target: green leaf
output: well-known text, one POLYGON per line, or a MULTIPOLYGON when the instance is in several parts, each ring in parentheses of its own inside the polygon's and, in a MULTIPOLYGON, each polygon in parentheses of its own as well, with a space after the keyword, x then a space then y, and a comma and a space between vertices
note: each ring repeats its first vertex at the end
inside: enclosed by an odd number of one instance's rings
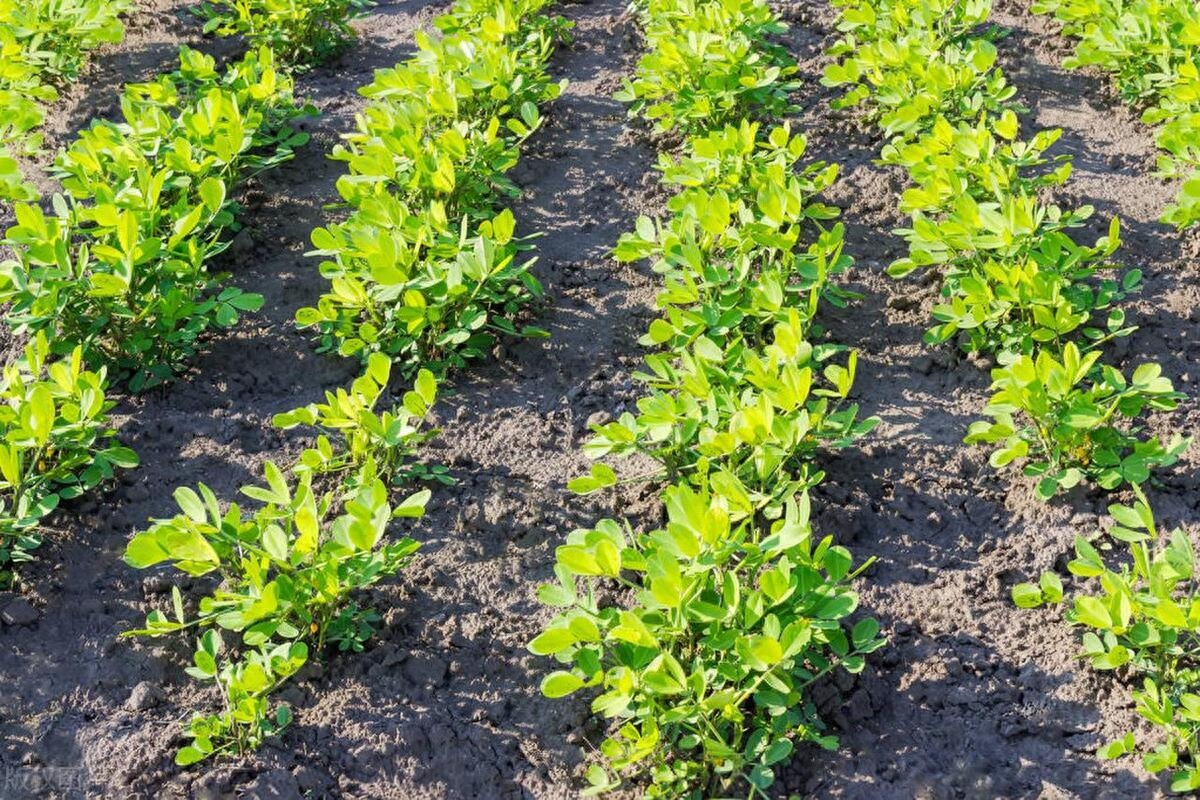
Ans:
POLYGON ((276 524, 272 524, 267 526, 263 532, 262 540, 264 548, 273 559, 280 562, 286 562, 288 558, 288 538, 282 527, 276 524))
POLYGON ((592 465, 590 475, 576 478, 568 482, 568 489, 577 494, 588 494, 615 485, 617 481, 615 471, 606 464, 597 463, 592 465))
POLYGON ((395 518, 419 518, 424 515, 427 505, 432 496, 431 490, 426 489, 417 492, 404 499, 393 511, 392 516, 395 518))
POLYGON ((197 523, 202 523, 206 521, 206 511, 203 503, 195 491, 187 487, 178 487, 174 493, 174 497, 180 508, 188 518, 197 523))
POLYGON ((549 628, 530 642, 528 648, 534 655, 551 655, 556 654, 576 644, 576 638, 568 628, 549 628))
POLYGON ((548 698, 558 698, 566 696, 583 687, 585 683, 582 679, 571 673, 563 671, 555 671, 546 676, 541 683, 541 692, 548 698))
POLYGON ((208 755, 196 747, 188 745, 182 748, 176 753, 175 760, 176 765, 184 767, 197 763, 205 759, 208 755))
POLYGON ((156 536, 150 533, 139 533, 131 539, 126 548, 124 559, 126 563, 135 568, 140 569, 146 568, 170 559, 171 555, 161 547, 156 536))
POLYGON ((1042 590, 1036 585, 1032 583, 1019 583, 1014 586, 1011 592, 1012 599, 1016 606, 1020 608, 1036 608, 1042 606, 1045 600, 1042 590))

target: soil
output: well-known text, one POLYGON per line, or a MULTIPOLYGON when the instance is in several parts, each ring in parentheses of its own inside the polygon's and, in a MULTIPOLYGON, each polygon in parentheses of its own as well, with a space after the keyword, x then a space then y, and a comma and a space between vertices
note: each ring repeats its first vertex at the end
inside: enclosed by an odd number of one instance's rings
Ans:
MULTIPOLYGON (((429 448, 428 461, 450 465, 458 484, 436 489, 430 515, 410 532, 424 544, 415 564, 371 593, 384 619, 368 650, 309 667, 284 693, 297 721, 253 756, 183 771, 172 763, 181 722, 218 699, 185 676, 187 642, 116 639, 168 601, 169 580, 133 571, 120 560, 126 540, 149 519, 173 513, 172 488, 201 481, 229 499, 267 460, 286 461, 302 442, 272 430, 269 418, 349 380, 356 365, 319 354, 290 320, 324 288, 313 260, 304 256, 310 230, 345 212, 330 207, 341 165, 324 158, 364 103, 353 91, 411 52, 412 34, 443 8, 438 2, 385 0, 360 26, 362 38, 341 60, 298 77, 298 90, 323 112, 307 124, 314 139, 289 165, 259 177, 241 194, 244 226, 221 263, 237 285, 266 295, 265 309, 212 341, 187 376, 164 390, 119 400, 120 435, 143 459, 110 490, 59 513, 19 592, 0 595, 0 797, 559 798, 576 797, 585 751, 601 738, 583 699, 547 702, 536 689, 547 664, 523 649, 547 618, 533 591, 551 575, 554 549, 570 530, 614 513, 645 520, 658 514, 652 489, 599 500, 570 497, 563 481, 587 468, 579 449, 589 423, 618 413, 639 396, 632 379, 658 281, 644 266, 618 266, 607 251, 639 214, 662 210, 654 144, 610 97, 639 54, 622 0, 593 0, 561 7, 575 25, 575 44, 555 55, 551 70, 572 82, 512 175, 525 192, 513 208, 524 232, 542 232, 535 269, 549 296, 538 316, 550 340, 511 342, 453 379, 436 413, 443 434, 429 448)), ((796 127, 809 133, 811 157, 839 162, 844 174, 828 198, 844 209, 854 266, 845 281, 863 300, 825 315, 832 337, 861 350, 856 400, 883 423, 860 447, 829 456, 818 500, 820 528, 876 563, 860 583, 863 612, 878 617, 890 642, 859 676, 822 685, 819 700, 843 746, 835 753, 802 748, 779 782, 780 795, 851 798, 1111 798, 1160 796, 1165 787, 1130 758, 1102 763, 1093 750, 1136 724, 1127 688, 1078 667, 1074 635, 1049 611, 1017 611, 1007 597, 1012 584, 1065 562, 1074 535, 1094 531, 1108 498, 1080 489, 1048 505, 1037 501, 1027 480, 989 468, 984 451, 960 443, 987 394, 987 366, 920 341, 937 286, 921 279, 893 282, 881 270, 902 252, 895 201, 904 178, 873 163, 881 143, 868 126, 827 104, 834 94, 817 83, 833 31, 834 13, 820 0, 780 4, 804 81, 796 127)), ((1176 189, 1153 178, 1153 135, 1111 95, 1102 76, 1061 70, 1067 46, 1049 21, 1029 15, 1027 0, 1000 0, 995 21, 1012 32, 1000 44, 1004 66, 1028 108, 1025 128, 1062 127, 1058 151, 1075 156, 1075 176, 1056 199, 1098 209, 1087 235, 1100 236, 1113 214, 1125 225, 1121 261, 1145 272, 1145 288, 1130 310, 1140 329, 1109 354, 1125 367, 1156 360, 1190 398, 1175 414, 1153 421, 1157 431, 1196 431, 1200 296, 1195 279, 1200 240, 1154 221, 1176 189)), ((104 53, 54 110, 48 146, 61 147, 91 117, 116 112, 116 86, 169 68, 179 43, 226 55, 230 44, 203 39, 182 1, 140 2, 125 43, 104 53)), ((1151 493, 1165 524, 1193 524, 1199 504, 1196 447, 1151 493)))

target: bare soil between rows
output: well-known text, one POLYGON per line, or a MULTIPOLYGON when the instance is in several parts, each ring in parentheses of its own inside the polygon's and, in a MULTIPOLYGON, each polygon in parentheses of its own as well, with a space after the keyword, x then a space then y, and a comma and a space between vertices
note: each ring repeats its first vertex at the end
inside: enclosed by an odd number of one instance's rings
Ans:
MULTIPOLYGON (((288 166, 257 178, 241 195, 244 227, 222 259, 236 284, 267 297, 264 310, 215 340, 187 376, 163 391, 120 399, 120 435, 143 459, 118 485, 58 513, 20 593, 1 595, 0 641, 0 797, 564 798, 577 796, 585 751, 602 738, 582 698, 548 702, 536 688, 548 665, 523 647, 548 617, 533 593, 551 574, 555 546, 573 529, 614 513, 648 521, 658 513, 653 487, 603 499, 571 497, 564 480, 587 469, 579 450, 589 423, 620 413, 637 399, 638 338, 652 318, 657 279, 643 266, 616 265, 607 251, 639 214, 662 210, 654 143, 610 96, 637 61, 639 42, 619 0, 566 3, 560 11, 576 23, 574 45, 556 54, 551 70, 572 82, 512 175, 524 192, 514 208, 522 232, 542 232, 535 269, 549 296, 539 316, 551 339, 507 343, 489 360, 455 376, 436 412, 441 430, 427 460, 450 465, 458 483, 435 489, 431 514, 410 533, 424 543, 416 564, 371 592, 384 620, 367 650, 308 667, 282 697, 297 712, 295 724, 250 757, 182 771, 172 763, 182 720, 218 699, 185 676, 189 643, 117 640, 169 597, 167 576, 138 574, 120 560, 126 540, 150 518, 170 515, 176 485, 203 482, 228 499, 269 459, 285 461, 302 443, 271 429, 270 418, 349 380, 356 365, 321 355, 291 321, 295 308, 312 303, 324 287, 313 259, 304 257, 310 230, 345 212, 330 208, 341 166, 325 157, 364 103, 354 90, 411 52, 412 35, 444 7, 424 0, 386 0, 359 26, 363 37, 341 60, 298 77, 297 88, 323 111, 307 125, 314 139, 288 166)), ((1073 634, 1050 612, 1019 611, 1008 600, 1010 585, 1064 561, 1076 534, 1093 532, 1109 498, 1082 490, 1043 505, 1023 478, 990 469, 984 451, 960 443, 987 394, 987 367, 921 342, 936 284, 888 280, 882 269, 902 252, 896 203, 903 176, 873 164, 881 142, 860 120, 828 107, 833 94, 818 84, 835 16, 821 0, 779 3, 804 80, 795 126, 809 135, 811 157, 840 163, 843 175, 828 199, 844 209, 854 266, 845 282, 863 298, 846 309, 824 312, 830 336, 861 351, 856 400, 883 423, 859 447, 826 457, 827 479, 817 492, 819 527, 876 564, 860 582, 863 613, 877 615, 890 642, 858 678, 841 677, 820 687, 819 701, 843 746, 834 754, 803 747, 778 783, 779 794, 818 798, 1116 798, 1161 796, 1165 787, 1130 759, 1101 763, 1095 748, 1137 723, 1126 688, 1079 668, 1073 634)), ((1123 264, 1144 270, 1147 285, 1130 310, 1140 330, 1113 352, 1126 368, 1155 359, 1190 398, 1176 414, 1154 420, 1157 429, 1196 433, 1200 298, 1196 282, 1200 240, 1154 221, 1175 190, 1151 177, 1153 137, 1108 91, 1102 77, 1060 69, 1068 45, 1021 0, 1000 0, 996 22, 1012 31, 1000 44, 1005 68, 1028 108, 1025 127, 1062 127, 1058 151, 1075 156, 1075 174, 1058 201, 1097 206, 1089 236, 1100 236, 1113 214, 1124 222, 1123 264)), ((124 44, 103 54, 54 111, 47 142, 59 147, 93 116, 115 114, 118 85, 169 69, 180 43, 227 55, 230 44, 205 40, 181 1, 141 2, 124 44)), ((1151 493, 1165 524, 1194 524, 1199 504, 1196 447, 1151 493)))

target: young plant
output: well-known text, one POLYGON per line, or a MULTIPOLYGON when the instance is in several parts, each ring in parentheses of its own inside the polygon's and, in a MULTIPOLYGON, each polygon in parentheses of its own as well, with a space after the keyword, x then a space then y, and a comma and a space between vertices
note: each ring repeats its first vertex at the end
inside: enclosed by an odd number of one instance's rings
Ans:
POLYGON ((322 263, 322 274, 331 280, 331 290, 320 298, 316 307, 300 309, 295 316, 300 327, 314 327, 320 332, 321 349, 364 359, 378 353, 388 356, 407 375, 427 366, 442 374, 488 354, 500 335, 545 336, 539 328, 514 325, 523 308, 543 294, 541 285, 529 270, 534 259, 520 260, 520 253, 529 249, 524 240, 514 237, 515 221, 508 209, 477 225, 477 234, 470 237, 465 219, 457 237, 444 232, 432 234, 426 242, 422 222, 401 216, 397 232, 372 228, 373 239, 354 238, 358 219, 339 227, 314 231, 313 242, 320 248, 311 254, 336 258, 322 263), (404 240, 414 226, 418 232, 415 241, 404 240))
POLYGON ((842 625, 858 604, 850 583, 867 565, 852 570, 851 554, 826 538, 815 540, 810 526, 807 494, 788 502, 783 517, 772 523, 742 509, 740 499, 713 486, 673 485, 666 490, 667 528, 640 535, 612 520, 601 521, 594 530, 574 532, 557 552, 557 583, 543 585, 538 597, 562 611, 528 647, 535 654, 553 656, 565 667, 546 676, 541 689, 550 698, 594 688, 593 710, 613 722, 600 750, 605 762, 588 771, 589 795, 615 788, 623 778, 646 779, 648 798, 712 797, 742 794, 764 797, 775 778, 774 767, 790 757, 797 743, 814 742, 831 749, 837 741, 825 733, 808 692, 813 683, 839 667, 855 673, 863 669, 865 656, 883 644, 876 621, 862 618, 848 632, 842 625))
POLYGON ((110 373, 128 377, 134 391, 169 379, 198 347, 201 335, 212 326, 231 327, 242 312, 259 309, 262 297, 221 285, 226 276, 207 272, 207 263, 228 245, 220 236, 235 218, 226 192, 249 174, 285 161, 307 137, 288 128, 286 122, 304 111, 292 100, 290 80, 276 72, 270 50, 255 52, 218 75, 212 58, 184 48, 179 72, 153 82, 128 86, 122 99, 123 123, 96 122, 56 159, 55 172, 67 194, 55 196, 49 215, 40 206, 17 204, 16 223, 4 240, 15 256, 0 264, 0 301, 12 304, 5 320, 19 333, 47 330, 54 347, 83 347, 85 364, 108 366, 110 373))
POLYGON ((219 684, 226 704, 219 714, 196 714, 188 730, 193 741, 178 752, 176 761, 183 766, 226 751, 247 752, 291 719, 287 708, 271 709, 270 694, 304 664, 310 652, 320 656, 331 645, 341 651, 361 651, 379 616, 355 604, 353 594, 404 568, 419 546, 411 537, 387 541, 387 529, 392 518, 421 518, 431 492, 417 491, 393 507, 386 485, 405 472, 407 462, 428 435, 419 423, 437 397, 433 376, 424 370, 398 409, 375 412, 388 383, 390 364, 378 354, 350 390, 327 394, 326 401, 276 416, 276 424, 287 429, 305 423, 320 431, 314 443, 287 474, 269 461, 264 466, 266 485, 243 486, 241 493, 263 505, 247 514, 235 503, 223 511, 215 494, 202 483, 196 491, 182 486, 174 493, 181 513, 158 521, 129 541, 124 560, 139 570, 166 563, 191 576, 215 574, 221 579, 216 591, 201 598, 190 615, 177 588, 173 589, 173 618, 156 609, 149 614, 144 628, 127 632, 123 636, 161 636, 194 629, 202 630, 189 675, 219 684))
POLYGON ((0 0, 0 51, 3 55, 4 68, 0 73, 0 105, 7 111, 0 123, 0 142, 17 144, 19 150, 28 145, 35 149, 41 142, 36 130, 44 120, 43 104, 58 99, 57 87, 78 77, 88 52, 106 44, 118 43, 124 37, 124 26, 119 17, 129 9, 130 0, 0 0))
MULTIPOLYGON (((386 542, 385 533, 393 517, 421 517, 430 492, 417 492, 393 508, 383 482, 361 473, 348 496, 333 491, 319 496, 313 487, 314 471, 298 471, 291 483, 273 463, 264 466, 267 486, 244 486, 241 493, 265 505, 247 516, 235 502, 223 514, 215 494, 201 483, 197 491, 181 487, 174 494, 182 513, 160 521, 130 541, 124 560, 139 570, 167 562, 192 577, 216 572, 222 581, 215 592, 200 599, 196 613, 187 616, 178 589, 174 589, 174 619, 152 610, 144 628, 127 632, 123 636, 161 636, 195 628, 206 629, 194 659, 196 677, 218 681, 225 693, 227 710, 218 716, 197 715, 190 727, 194 742, 177 753, 177 763, 188 764, 233 746, 240 752, 257 745, 271 728, 268 694, 304 663, 310 646, 317 654, 334 645, 340 650, 359 650, 372 631, 351 595, 398 571, 410 561, 419 544, 408 537, 386 542), (216 630, 228 631, 240 637, 239 653, 218 669, 215 660, 216 630)), ((285 724, 287 716, 275 712, 275 725, 285 724)))
POLYGON ((1178 435, 1168 443, 1161 443, 1156 436, 1141 440, 1138 429, 1119 424, 1121 419, 1137 419, 1145 410, 1164 411, 1174 409, 1183 395, 1175 391, 1157 364, 1142 364, 1128 380, 1116 368, 1098 364, 1099 352, 1081 353, 1074 343, 1066 343, 1059 359, 1046 350, 1008 360, 992 371, 994 393, 984 411, 992 420, 972 423, 965 441, 997 446, 990 460, 999 469, 1019 459, 1027 459, 1024 474, 1040 478, 1036 494, 1045 499, 1086 479, 1109 491, 1126 484, 1139 485, 1148 479, 1152 468, 1172 465, 1191 443, 1178 435))
POLYGON ((393 509, 382 481, 365 481, 347 497, 332 492, 317 496, 311 471, 297 472, 294 486, 272 462, 263 467, 268 486, 244 486, 241 493, 265 505, 247 517, 235 502, 223 514, 214 493, 201 483, 198 492, 182 487, 174 493, 182 513, 156 524, 130 541, 125 560, 139 570, 167 562, 193 577, 216 572, 222 577, 222 590, 201 600, 196 616, 170 620, 160 612, 150 612, 146 628, 125 635, 160 635, 188 628, 215 626, 242 634, 243 643, 252 647, 276 639, 311 639, 319 652, 330 642, 348 650, 357 642, 356 608, 348 603, 351 593, 401 569, 418 546, 411 538, 384 543, 385 530, 393 517, 421 517, 430 492, 417 492, 393 509))
POLYGON ((286 430, 302 425, 321 431, 314 446, 304 451, 293 471, 335 476, 348 485, 358 484, 360 474, 376 475, 385 483, 396 482, 409 477, 412 459, 421 445, 437 434, 436 430, 422 430, 422 422, 437 399, 436 381, 429 370, 420 370, 413 389, 405 393, 398 407, 380 412, 375 410, 390 378, 391 360, 377 352, 368 359, 366 371, 354 381, 349 391, 340 388, 335 392, 326 392, 325 403, 315 403, 274 416, 275 426, 286 430), (342 443, 335 448, 334 439, 342 443))
MULTIPOLYGON (((645 455, 662 464, 662 472, 648 478, 718 483, 739 498, 740 507, 775 517, 788 499, 819 482, 824 474, 812 465, 823 448, 847 448, 875 427, 879 419, 857 420, 858 405, 841 406, 853 385, 857 359, 852 351, 845 365, 821 363, 842 349, 832 346, 814 347, 804 339, 798 316, 789 323, 776 326, 776 342, 758 353, 738 342, 725 353, 709 339, 703 339, 675 365, 667 356, 649 356, 646 361, 652 372, 638 376, 649 385, 649 395, 637 401, 637 413, 625 412, 614 422, 593 426, 594 436, 583 448, 590 457, 645 455)), ((614 470, 597 463, 590 474, 571 483, 577 491, 592 492, 617 483, 614 470)))
POLYGON ((40 523, 64 500, 74 499, 113 477, 115 470, 137 466, 137 455, 117 443, 107 415, 114 403, 106 398, 105 371, 91 372, 83 369, 81 348, 76 348, 65 358, 51 361, 49 341, 41 332, 26 345, 23 359, 5 367, 0 378, 0 584, 11 581, 13 564, 29 558, 29 552, 41 543, 40 523))
POLYGON ((269 47, 285 65, 308 66, 319 64, 341 53, 354 40, 356 33, 350 24, 374 4, 369 0, 207 0, 195 11, 205 20, 204 31, 224 36, 241 34, 254 47, 269 47))
POLYGON ((498 209, 499 201, 520 191, 504 174, 517 162, 520 144, 543 123, 537 106, 558 97, 564 84, 551 81, 544 68, 554 48, 566 35, 567 23, 540 13, 546 0, 522 0, 511 7, 475 0, 459 3, 435 22, 438 34, 417 36, 418 56, 378 75, 361 93, 372 100, 333 157, 346 162, 350 171, 337 182, 340 194, 354 210, 348 221, 313 231, 314 254, 325 257, 320 271, 332 284, 315 306, 297 312, 298 325, 317 329, 321 349, 366 359, 373 352, 390 356, 408 375, 425 366, 441 373, 487 353, 501 335, 543 336, 544 331, 515 322, 524 308, 542 295, 542 288, 520 256, 528 244, 514 236, 515 222, 510 211, 498 209))
POLYGON ((225 710, 215 714, 195 714, 187 725, 186 734, 191 741, 177 752, 175 760, 179 766, 188 766, 213 756, 247 753, 259 747, 267 736, 275 735, 290 723, 293 714, 285 704, 271 709, 269 696, 308 661, 308 646, 303 642, 284 643, 248 650, 242 659, 225 660, 221 652, 222 645, 215 630, 210 629, 200 636, 194 656, 194 666, 187 668, 187 673, 199 681, 216 683, 221 692, 225 710))
POLYGON ((928 130, 942 115, 953 120, 972 118, 982 111, 996 114, 1008 108, 1016 90, 995 66, 998 51, 990 40, 968 34, 988 20, 992 0, 834 0, 834 5, 842 9, 837 28, 844 36, 827 51, 838 60, 826 67, 821 83, 831 87, 847 87, 845 95, 833 104, 837 109, 866 105, 866 114, 889 136, 912 138, 928 130))
POLYGON ((793 109, 787 95, 800 85, 792 79, 798 70, 785 49, 768 41, 786 32, 787 28, 762 0, 648 0, 639 4, 649 49, 639 62, 635 78, 627 83, 614 97, 630 105, 630 115, 642 114, 660 132, 679 131, 690 134, 713 130, 723 124, 739 122, 752 114, 781 117, 793 109))
MULTIPOLYGON (((1132 732, 1100 749, 1101 757, 1114 758, 1142 749, 1144 767, 1151 772, 1172 771, 1171 791, 1183 793, 1200 790, 1200 694, 1196 690, 1196 679, 1200 672, 1200 596, 1197 592, 1195 547, 1185 531, 1160 532, 1144 494, 1134 486, 1137 501, 1132 505, 1109 505, 1110 524, 1107 535, 1089 540, 1079 536, 1075 542, 1076 557, 1067 568, 1078 581, 1072 604, 1064 614, 1067 621, 1083 629, 1081 658, 1098 671, 1119 673, 1141 688, 1132 691, 1136 712, 1160 732, 1162 739, 1152 748, 1139 744, 1132 732)), ((1017 584, 1011 595, 1018 606, 1028 608, 1063 602, 1062 580, 1054 573, 1045 573, 1038 584, 1017 584)))

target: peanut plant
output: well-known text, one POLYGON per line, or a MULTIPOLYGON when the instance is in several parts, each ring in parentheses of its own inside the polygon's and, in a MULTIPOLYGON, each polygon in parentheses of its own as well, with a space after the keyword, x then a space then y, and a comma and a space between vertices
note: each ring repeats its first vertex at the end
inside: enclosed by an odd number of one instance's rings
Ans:
POLYGON ((26 345, 23 358, 5 367, 0 377, 0 583, 7 585, 13 579, 12 569, 42 542, 41 522, 65 500, 71 500, 112 478, 117 469, 137 466, 137 455, 117 443, 107 415, 113 404, 106 396, 105 371, 94 372, 84 369, 80 347, 61 359, 52 359, 48 340, 40 332, 26 345))
POLYGON ((353 211, 346 222, 314 230, 312 240, 331 288, 314 306, 297 311, 298 325, 318 331, 321 350, 364 359, 373 353, 385 353, 408 375, 423 367, 443 372, 484 356, 501 335, 544 336, 539 328, 518 323, 522 309, 541 296, 543 288, 529 270, 528 241, 516 235, 513 214, 497 206, 518 191, 504 175, 518 160, 520 144, 543 124, 538 106, 557 98, 565 84, 551 81, 544 68, 556 45, 567 37, 567 23, 541 13, 546 0, 523 0, 511 5, 474 0, 460 3, 435 21, 436 33, 418 36, 419 55, 377 75, 360 93, 372 100, 332 157, 347 164, 349 172, 338 181, 338 191, 353 211))
POLYGON ((595 460, 639 455, 655 465, 650 473, 623 479, 603 460, 568 485, 583 495, 635 480, 661 484, 666 527, 639 532, 628 522, 605 520, 572 534, 556 553, 556 581, 540 588, 539 598, 559 613, 528 648, 561 664, 542 681, 542 693, 553 698, 586 691, 608 727, 583 795, 601 794, 632 780, 644 784, 647 798, 767 796, 777 770, 803 742, 833 748, 808 692, 813 683, 836 669, 860 672, 868 654, 884 644, 874 619, 846 622, 858 605, 851 583, 870 563, 854 568, 850 552, 811 531, 809 489, 824 478, 815 461, 827 449, 847 447, 877 424, 846 403, 856 374, 856 353, 826 340, 816 317, 820 302, 843 304, 854 298, 831 280, 849 265, 837 210, 816 199, 837 177, 837 166, 803 162, 807 142, 785 124, 767 128, 752 117, 787 113, 795 66, 769 39, 785 29, 764 3, 709 1, 680 5, 652 2, 637 6, 649 49, 619 97, 657 131, 685 133, 681 155, 660 157, 663 183, 675 189, 663 221, 643 216, 615 247, 618 261, 647 261, 665 283, 656 300, 660 314, 641 341, 654 349, 636 377, 647 387, 637 406, 610 423, 596 425, 583 450, 595 460))
MULTIPOLYGON (((1099 672, 1123 672, 1141 687, 1132 692, 1136 713, 1156 729, 1162 738, 1153 746, 1139 745, 1132 731, 1099 750, 1102 757, 1116 758, 1141 750, 1143 766, 1152 773, 1170 771, 1172 792, 1188 793, 1200 789, 1200 695, 1196 691, 1196 677, 1200 664, 1200 600, 1195 587, 1195 547, 1185 530, 1160 531, 1145 494, 1135 489, 1136 500, 1132 505, 1110 504, 1108 530, 1090 538, 1076 537, 1074 558, 1066 568, 1076 583, 1063 617, 1082 631, 1081 660, 1099 672)), ((1020 583, 1011 590, 1014 602, 1023 609, 1063 603, 1066 593, 1060 575, 1047 571, 1036 584, 1020 583)))
POLYGON ((195 10, 204 21, 204 31, 224 36, 241 35, 255 48, 269 47, 282 63, 294 69, 322 63, 343 52, 353 41, 356 35, 350 23, 373 5, 369 0, 207 0, 195 10))
POLYGON ((83 347, 85 364, 107 367, 111 376, 125 378, 135 391, 169 380, 199 347, 206 329, 235 325, 241 313, 259 309, 262 298, 222 284, 228 276, 208 272, 208 262, 228 245, 222 234, 233 222, 236 209, 227 192, 248 176, 287 160, 308 135, 291 130, 287 122, 307 110, 292 99, 290 79, 276 70, 270 50, 259 50, 218 74, 212 58, 186 48, 181 51, 179 71, 148 83, 127 86, 122 98, 123 123, 97 121, 55 160, 54 172, 65 192, 54 197, 49 213, 38 205, 16 204, 17 223, 3 239, 15 256, 0 263, 0 301, 11 304, 5 319, 17 334, 45 331, 53 347, 83 347))
POLYGON ((431 492, 422 489, 393 504, 388 489, 428 434, 420 423, 437 397, 432 375, 425 370, 395 410, 375 410, 390 376, 390 364, 380 355, 351 389, 329 396, 326 403, 310 405, 282 415, 275 422, 286 429, 303 423, 319 429, 316 441, 287 472, 269 461, 264 466, 265 485, 242 486, 241 493, 261 505, 251 514, 234 502, 225 509, 207 485, 175 490, 180 513, 136 535, 126 547, 125 562, 141 570, 167 563, 188 576, 217 575, 220 585, 188 611, 179 588, 172 590, 172 615, 152 610, 144 627, 122 635, 156 637, 186 632, 199 637, 189 675, 220 686, 225 708, 217 714, 196 713, 187 729, 190 742, 178 751, 175 762, 184 767, 215 755, 247 752, 291 720, 291 709, 271 706, 270 695, 314 655, 320 657, 328 650, 361 651, 378 616, 355 603, 354 593, 396 573, 409 563, 419 545, 410 537, 388 538, 392 519, 421 517, 431 492))
MULTIPOLYGON (((874 619, 862 619, 847 633, 841 623, 858 605, 850 583, 867 565, 852 570, 851 555, 828 537, 817 539, 810 528, 808 494, 789 500, 781 518, 771 522, 743 511, 743 497, 713 482, 697 491, 682 483, 666 488, 667 528, 638 535, 614 520, 603 520, 592 530, 574 532, 556 554, 558 582, 542 586, 538 597, 549 606, 565 609, 530 645, 531 652, 555 657, 566 668, 546 675, 541 687, 548 697, 560 697, 582 689, 598 689, 591 709, 615 723, 599 750, 614 771, 647 774, 651 783, 646 797, 680 797, 729 795, 743 780, 760 796, 774 782, 774 766, 790 758, 797 742, 810 741, 832 749, 837 739, 827 735, 806 690, 836 667, 857 673, 865 666, 865 656, 882 645, 874 619), (612 585, 630 593, 634 601, 628 610, 602 601, 612 585)), ((590 795, 619 785, 604 768, 589 770, 590 795)))
MULTIPOLYGON (((931 268, 943 276, 942 296, 926 339, 933 343, 957 340, 964 349, 994 358, 992 397, 983 413, 990 419, 972 424, 966 441, 993 446, 992 466, 1023 463, 1025 474, 1037 479, 1037 495, 1045 499, 1086 480, 1104 491, 1129 487, 1139 500, 1134 506, 1110 505, 1115 558, 1105 559, 1094 543, 1079 537, 1069 571, 1082 580, 1100 578, 1096 594, 1081 588, 1066 619, 1085 628, 1082 657, 1098 670, 1125 672, 1143 683, 1133 696, 1139 714, 1165 732, 1165 742, 1143 757, 1147 770, 1173 770, 1175 791, 1200 789, 1195 756, 1199 699, 1193 692, 1193 547, 1183 532, 1160 538, 1142 488, 1154 469, 1176 463, 1191 439, 1143 437, 1143 413, 1172 410, 1182 398, 1156 363, 1139 364, 1129 376, 1102 361, 1104 343, 1132 332, 1119 303, 1141 283, 1139 272, 1109 275, 1121 232, 1115 219, 1095 245, 1079 244, 1071 233, 1092 215, 1092 208, 1064 209, 1045 199, 1071 176, 1071 159, 1047 154, 1060 132, 1042 130, 1022 139, 1014 88, 996 65, 994 32, 986 28, 991 0, 837 0, 842 38, 830 51, 839 60, 825 69, 824 83, 847 89, 838 106, 859 108, 887 137, 881 160, 905 169, 913 185, 901 197, 901 209, 912 216, 911 226, 899 231, 910 251, 888 269, 896 277, 931 268)), ((1171 40, 1190 35, 1173 8, 1192 4, 1043 0, 1040 10, 1056 10, 1084 40, 1078 62, 1127 66, 1127 86, 1134 94, 1172 85, 1173 65, 1191 58, 1171 40), (1125 44, 1136 40, 1148 45, 1139 63, 1125 44)), ((1012 598, 1022 608, 1063 601, 1065 587, 1059 574, 1047 572, 1037 582, 1016 585, 1012 598)), ((1101 750, 1114 758, 1137 748, 1133 733, 1101 750)))

